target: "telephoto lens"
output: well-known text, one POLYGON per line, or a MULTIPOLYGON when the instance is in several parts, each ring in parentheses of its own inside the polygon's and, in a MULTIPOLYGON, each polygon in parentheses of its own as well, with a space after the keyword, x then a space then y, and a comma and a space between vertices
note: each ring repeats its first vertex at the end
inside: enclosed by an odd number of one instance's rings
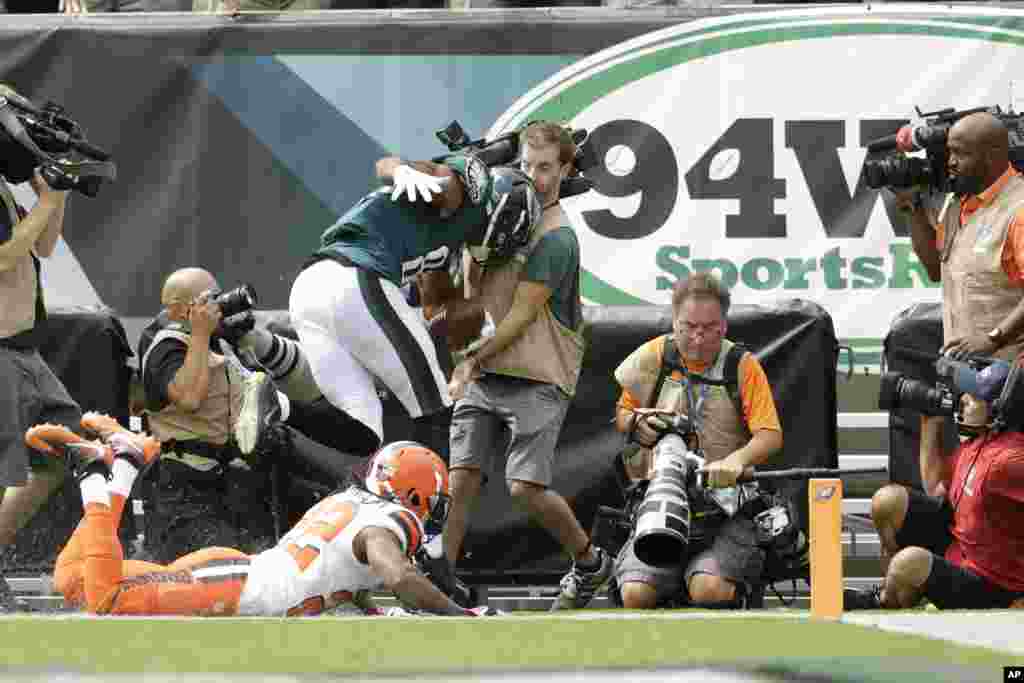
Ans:
POLYGON ((643 501, 637 509, 634 549, 637 558, 646 564, 654 566, 671 566, 679 563, 689 542, 691 514, 688 492, 688 487, 694 464, 687 458, 688 449, 683 438, 677 434, 670 433, 660 439, 653 451, 655 473, 650 482, 643 501))
POLYGON ((222 317, 227 318, 232 316, 252 309, 257 303, 257 299, 255 291, 252 285, 248 284, 241 284, 236 288, 220 294, 213 300, 221 309, 222 317))

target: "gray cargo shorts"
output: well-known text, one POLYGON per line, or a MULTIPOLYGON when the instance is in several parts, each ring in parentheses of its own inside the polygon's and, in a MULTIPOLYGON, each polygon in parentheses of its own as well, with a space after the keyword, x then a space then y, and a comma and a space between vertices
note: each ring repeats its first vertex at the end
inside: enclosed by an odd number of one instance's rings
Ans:
POLYGON ((765 553, 758 545, 753 520, 738 515, 723 521, 714 531, 709 529, 708 536, 699 541, 692 542, 690 548, 690 558, 686 563, 682 560, 677 564, 666 566, 655 566, 646 564, 637 557, 633 549, 634 537, 630 538, 619 554, 614 565, 613 574, 620 588, 625 582, 645 583, 655 588, 657 602, 660 606, 674 600, 690 602, 686 588, 692 576, 699 573, 714 575, 738 584, 750 585, 759 583, 763 572, 765 553))
MULTIPOLYGON (((31 451, 24 442, 24 434, 29 427, 42 422, 62 424, 75 431, 80 431, 81 409, 36 350, 18 350, 0 346, 0 486, 20 486, 26 484, 31 451)), ((42 465, 48 462, 39 455, 32 458, 33 465, 42 465)))
POLYGON ((450 431, 450 468, 485 469, 490 457, 507 455, 506 479, 528 482, 547 487, 552 483, 555 446, 571 400, 557 385, 501 375, 485 374, 468 387, 466 395, 454 407, 450 431))

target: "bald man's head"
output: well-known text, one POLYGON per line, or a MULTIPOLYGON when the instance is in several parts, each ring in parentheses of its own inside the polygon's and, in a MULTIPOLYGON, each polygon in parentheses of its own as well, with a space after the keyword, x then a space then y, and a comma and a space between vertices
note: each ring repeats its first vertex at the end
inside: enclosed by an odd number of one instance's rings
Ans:
POLYGON ((950 136, 959 135, 970 145, 1008 151, 1009 147, 1009 132, 1003 123, 993 115, 987 112, 978 112, 964 117, 954 124, 950 132, 950 136))
POLYGON ((190 267, 181 269, 172 273, 165 281, 162 291, 161 298, 162 305, 167 307, 173 304, 189 304, 203 292, 212 289, 219 289, 219 285, 213 275, 201 268, 190 267))
POLYGON ((948 158, 947 163, 953 191, 961 195, 978 195, 994 183, 1007 170, 1009 163, 1009 132, 999 119, 987 112, 978 112, 962 118, 951 127, 947 142, 948 158))

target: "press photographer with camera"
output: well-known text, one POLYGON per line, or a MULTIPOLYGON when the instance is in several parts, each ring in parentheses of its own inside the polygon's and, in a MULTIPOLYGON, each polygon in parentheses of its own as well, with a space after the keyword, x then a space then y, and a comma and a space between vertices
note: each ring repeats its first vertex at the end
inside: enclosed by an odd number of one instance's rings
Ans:
MULTIPOLYGON (((0 428, 0 547, 12 544, 17 533, 64 482, 64 472, 30 453, 17 433, 37 422, 55 422, 77 430, 82 411, 38 353, 40 326, 47 316, 40 279, 41 259, 51 256, 62 234, 69 189, 84 189, 60 171, 66 167, 50 154, 68 154, 72 143, 81 142, 80 129, 53 104, 43 113, 10 86, 0 84, 0 299, 0 428), (18 204, 9 186, 29 182, 38 199, 27 214, 18 204)), ((5 581, 0 576, 0 612, 18 608, 5 581)), ((89 189, 98 190, 99 181, 89 189)))
POLYGON ((154 490, 146 498, 146 548, 163 561, 207 544, 250 546, 256 540, 245 535, 279 522, 270 496, 274 463, 291 468, 296 461, 312 467, 331 486, 345 479, 351 463, 345 455, 321 447, 285 425, 291 404, 309 404, 322 396, 299 344, 254 324, 255 293, 247 284, 224 293, 211 273, 199 268, 183 268, 169 275, 160 297, 164 310, 143 332, 139 343, 140 373, 144 390, 146 426, 161 443, 164 454, 150 480, 154 490))
MULTIPOLYGON (((686 551, 665 562, 644 561, 638 556, 636 528, 615 562, 614 577, 625 608, 647 608, 675 604, 738 608, 747 605, 753 591, 761 582, 765 559, 753 519, 739 497, 757 497, 754 484, 735 485, 747 467, 766 463, 783 445, 782 431, 768 379, 756 357, 725 337, 731 295, 712 273, 699 272, 677 281, 672 296, 673 332, 644 343, 621 363, 614 374, 622 389, 616 412, 616 427, 640 448, 633 456, 633 471, 643 477, 656 473, 651 451, 664 438, 666 417, 685 415, 693 425, 705 464, 699 468, 712 496, 718 496, 725 506, 704 501, 704 496, 691 500, 684 516, 688 538, 681 539, 686 551)), ((687 482, 681 495, 685 502, 687 482)))
POLYGON ((919 461, 924 492, 897 484, 887 485, 873 495, 871 513, 882 547, 883 584, 870 591, 845 591, 844 609, 910 608, 925 598, 940 609, 983 609, 1024 607, 1024 371, 1019 363, 990 358, 966 363, 944 356, 935 363, 941 386, 932 387, 916 380, 887 375, 882 382, 881 407, 891 410, 903 405, 927 415, 954 416, 962 441, 956 448, 944 448, 939 440, 922 434, 919 461))

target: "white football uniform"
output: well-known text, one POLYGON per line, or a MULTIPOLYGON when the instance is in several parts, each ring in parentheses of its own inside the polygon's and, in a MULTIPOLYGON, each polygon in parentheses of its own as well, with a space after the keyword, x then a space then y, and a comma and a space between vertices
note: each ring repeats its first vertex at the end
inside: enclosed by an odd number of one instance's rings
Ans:
POLYGON ((381 589, 382 580, 374 575, 369 565, 359 561, 353 552, 353 540, 359 532, 368 527, 378 527, 390 530, 396 535, 405 554, 411 558, 417 550, 423 537, 423 528, 419 519, 405 508, 355 487, 326 498, 310 509, 276 546, 253 557, 238 609, 238 615, 291 616, 312 615, 351 600, 356 591, 381 589))

